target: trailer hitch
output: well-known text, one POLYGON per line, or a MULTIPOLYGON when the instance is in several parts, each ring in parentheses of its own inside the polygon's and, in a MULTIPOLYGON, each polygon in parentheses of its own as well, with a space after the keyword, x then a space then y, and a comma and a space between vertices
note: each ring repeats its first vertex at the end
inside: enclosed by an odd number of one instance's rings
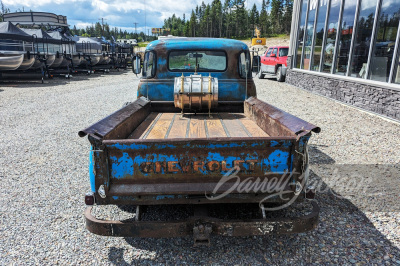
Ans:
POLYGON ((196 247, 199 246, 210 246, 210 236, 212 232, 212 225, 208 223, 200 222, 202 221, 197 221, 194 226, 193 229, 194 246, 196 247))

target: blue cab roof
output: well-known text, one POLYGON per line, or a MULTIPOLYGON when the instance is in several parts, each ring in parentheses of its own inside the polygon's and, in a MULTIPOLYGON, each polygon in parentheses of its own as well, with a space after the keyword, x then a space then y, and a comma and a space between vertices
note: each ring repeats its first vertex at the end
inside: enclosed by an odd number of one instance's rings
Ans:
POLYGON ((167 38, 154 41, 150 42, 146 48, 146 50, 156 50, 163 47, 168 50, 180 49, 184 50, 185 49, 211 49, 234 50, 248 50, 248 46, 244 43, 240 41, 231 39, 217 38, 198 38, 180 37, 175 38, 167 38))

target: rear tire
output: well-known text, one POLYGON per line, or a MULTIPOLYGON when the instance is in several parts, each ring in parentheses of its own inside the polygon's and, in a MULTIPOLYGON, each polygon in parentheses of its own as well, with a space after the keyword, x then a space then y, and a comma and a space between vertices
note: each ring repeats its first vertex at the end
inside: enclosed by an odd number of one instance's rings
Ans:
POLYGON ((278 67, 276 74, 276 78, 278 82, 282 82, 285 81, 285 77, 282 73, 282 67, 280 67, 282 66, 278 67))

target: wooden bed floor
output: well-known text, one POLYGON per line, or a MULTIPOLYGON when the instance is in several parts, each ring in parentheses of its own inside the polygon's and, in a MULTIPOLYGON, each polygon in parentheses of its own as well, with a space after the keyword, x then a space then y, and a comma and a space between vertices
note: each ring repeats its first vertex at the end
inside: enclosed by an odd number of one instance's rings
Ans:
POLYGON ((213 113, 211 118, 206 114, 185 114, 182 118, 180 113, 151 113, 132 133, 128 138, 131 139, 162 139, 185 138, 208 138, 231 137, 268 137, 268 135, 253 121, 242 114, 230 113, 213 113))

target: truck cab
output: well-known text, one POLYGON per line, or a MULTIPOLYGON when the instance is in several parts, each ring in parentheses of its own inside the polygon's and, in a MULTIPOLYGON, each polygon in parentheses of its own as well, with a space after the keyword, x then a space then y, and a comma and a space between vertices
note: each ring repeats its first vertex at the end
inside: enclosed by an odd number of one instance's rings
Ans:
POLYGON ((278 82, 282 82, 285 80, 287 67, 287 59, 289 48, 288 46, 274 46, 268 48, 265 52, 260 58, 260 70, 257 76, 261 79, 268 76, 272 77, 276 77, 278 82))
POLYGON ((201 38, 172 38, 153 41, 147 46, 144 57, 142 76, 138 90, 138 98, 142 96, 157 102, 173 101, 174 77, 189 76, 195 72, 200 75, 207 76, 211 75, 218 79, 219 92, 218 97, 220 102, 242 102, 247 98, 252 96, 256 97, 256 91, 250 68, 246 74, 246 60, 250 61, 250 53, 247 45, 240 41, 225 39, 201 38))

